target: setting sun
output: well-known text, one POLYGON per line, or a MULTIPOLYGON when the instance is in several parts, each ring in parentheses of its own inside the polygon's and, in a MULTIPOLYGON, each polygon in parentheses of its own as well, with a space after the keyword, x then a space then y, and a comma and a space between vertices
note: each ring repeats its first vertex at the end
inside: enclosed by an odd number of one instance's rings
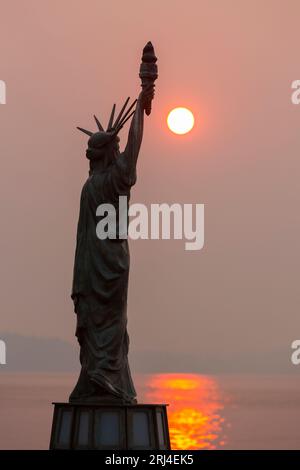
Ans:
POLYGON ((175 133, 180 135, 188 133, 192 129, 194 125, 194 118, 193 113, 188 109, 183 107, 179 107, 174 109, 168 114, 167 121, 168 126, 171 131, 175 133))

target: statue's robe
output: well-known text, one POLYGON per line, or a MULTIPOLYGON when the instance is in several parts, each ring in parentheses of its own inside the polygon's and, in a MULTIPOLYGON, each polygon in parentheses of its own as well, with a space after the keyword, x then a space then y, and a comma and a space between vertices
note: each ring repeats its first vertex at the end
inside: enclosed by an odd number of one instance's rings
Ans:
POLYGON ((127 331, 127 303, 128 281, 130 259, 127 239, 99 239, 95 229, 100 218, 96 216, 97 207, 101 204, 108 203, 114 205, 118 215, 119 196, 127 196, 129 202, 130 190, 136 181, 136 164, 143 133, 143 109, 139 98, 131 124, 126 148, 110 166, 101 172, 92 171, 82 190, 77 236, 72 294, 77 320, 76 334, 80 344, 81 373, 77 384, 70 397, 70 401, 104 400, 111 396, 118 401, 133 402, 136 395, 128 363, 128 353, 129 339, 127 331))

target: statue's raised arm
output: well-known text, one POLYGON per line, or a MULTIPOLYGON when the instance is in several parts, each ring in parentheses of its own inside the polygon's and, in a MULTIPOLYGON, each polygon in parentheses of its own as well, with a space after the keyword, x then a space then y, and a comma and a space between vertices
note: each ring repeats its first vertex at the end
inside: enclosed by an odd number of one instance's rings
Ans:
POLYGON ((131 181, 134 183, 136 179, 136 164, 143 137, 144 115, 144 110, 148 116, 151 112, 151 104, 154 97, 154 82, 157 78, 157 67, 156 63, 157 59, 155 55, 153 46, 151 42, 148 42, 143 50, 142 61, 140 68, 140 77, 142 81, 142 91, 138 98, 135 111, 130 128, 126 147, 121 157, 124 158, 124 166, 127 170, 131 181))
POLYGON ((148 90, 143 90, 140 94, 137 100, 136 107, 131 123, 128 135, 128 140, 124 152, 122 152, 119 158, 131 186, 135 183, 136 179, 136 166, 139 153, 142 141, 143 136, 144 124, 144 115, 145 105, 150 94, 153 96, 153 87, 146 89, 148 90))

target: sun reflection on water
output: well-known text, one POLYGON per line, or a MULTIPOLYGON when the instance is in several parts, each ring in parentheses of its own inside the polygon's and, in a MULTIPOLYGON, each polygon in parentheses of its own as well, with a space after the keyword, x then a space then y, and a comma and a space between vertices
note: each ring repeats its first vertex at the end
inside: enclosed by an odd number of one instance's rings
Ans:
POLYGON ((169 403, 168 416, 170 432, 171 445, 172 449, 185 449, 189 450, 198 449, 214 449, 222 447, 225 443, 225 421, 221 414, 224 407, 220 390, 217 382, 214 378, 206 376, 193 374, 156 374, 147 378, 146 383, 146 391, 144 395, 144 399, 149 402, 169 403))

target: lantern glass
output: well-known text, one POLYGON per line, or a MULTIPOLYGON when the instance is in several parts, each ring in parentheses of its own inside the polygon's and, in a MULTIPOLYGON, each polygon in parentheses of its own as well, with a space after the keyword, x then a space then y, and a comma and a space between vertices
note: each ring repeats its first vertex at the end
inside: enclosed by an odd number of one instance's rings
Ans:
POLYGON ((78 445, 81 446, 88 446, 89 442, 89 429, 90 413, 87 411, 81 411, 80 414, 79 420, 78 441, 78 445))
POLYGON ((120 413, 115 411, 97 411, 95 418, 95 443, 97 447, 109 446, 107 447, 113 446, 117 447, 120 443, 121 439, 120 432, 120 413))
POLYGON ((67 446, 70 444, 71 430, 72 412, 67 410, 68 411, 62 411, 60 414, 60 424, 59 431, 58 444, 61 446, 67 446))
POLYGON ((162 411, 157 411, 156 413, 157 425, 158 439, 159 443, 159 447, 160 449, 164 449, 166 448, 165 439, 165 435, 163 422, 163 418, 162 411))
POLYGON ((139 412, 134 412, 132 417, 133 427, 132 431, 133 437, 133 447, 143 447, 150 448, 150 432, 149 425, 148 412, 137 411, 139 412))

